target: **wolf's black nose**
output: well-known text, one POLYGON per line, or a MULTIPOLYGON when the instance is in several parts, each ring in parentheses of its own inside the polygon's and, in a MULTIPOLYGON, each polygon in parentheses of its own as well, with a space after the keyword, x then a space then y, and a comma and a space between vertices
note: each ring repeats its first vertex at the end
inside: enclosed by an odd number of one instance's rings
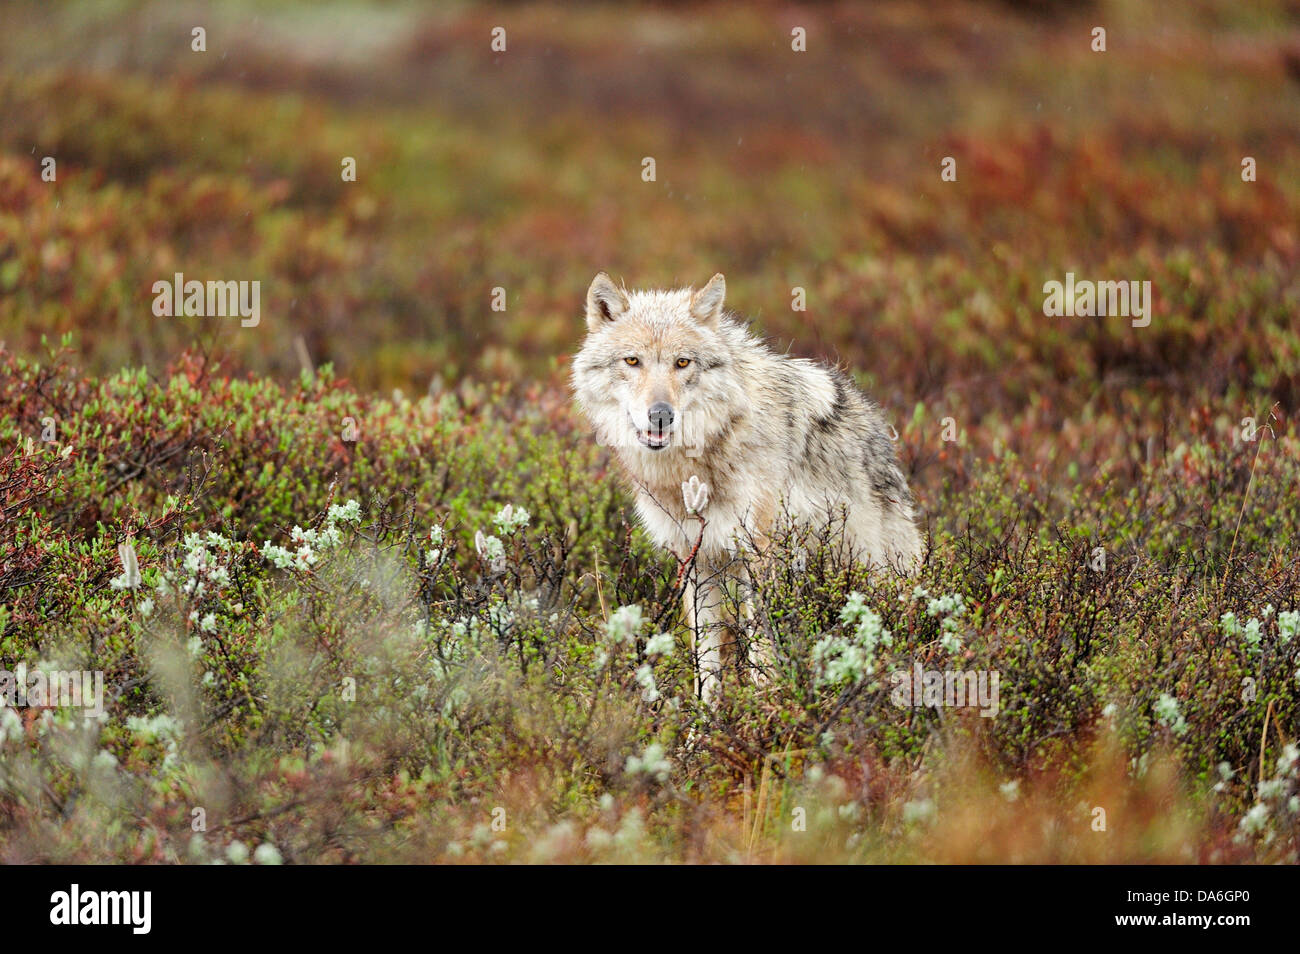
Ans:
POLYGON ((649 408, 648 416, 651 429, 662 433, 670 428, 674 420, 674 412, 672 406, 664 402, 657 402, 649 408))

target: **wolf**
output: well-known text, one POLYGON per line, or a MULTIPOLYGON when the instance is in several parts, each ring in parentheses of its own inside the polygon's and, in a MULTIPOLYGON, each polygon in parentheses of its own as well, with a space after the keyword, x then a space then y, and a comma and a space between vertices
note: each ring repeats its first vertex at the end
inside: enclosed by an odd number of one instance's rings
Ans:
POLYGON ((601 271, 592 282, 586 296, 586 338, 571 364, 571 388, 598 441, 613 449, 633 489, 639 521, 652 540, 692 569, 684 584, 685 620, 695 642, 698 692, 707 703, 717 697, 723 669, 738 661, 738 623, 722 613, 728 586, 749 584, 743 553, 762 553, 779 518, 813 528, 839 513, 850 557, 879 570, 912 575, 923 561, 923 542, 915 523, 913 499, 880 409, 840 369, 776 352, 724 308, 726 278, 718 273, 700 289, 627 291, 601 271))

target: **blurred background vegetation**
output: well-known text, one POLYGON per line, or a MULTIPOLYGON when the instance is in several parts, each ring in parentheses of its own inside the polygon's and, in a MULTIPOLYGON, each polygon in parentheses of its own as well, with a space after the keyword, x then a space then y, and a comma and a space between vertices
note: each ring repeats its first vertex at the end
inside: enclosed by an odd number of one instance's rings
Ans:
MULTIPOLYGON (((777 755, 788 782, 837 779, 826 842, 774 847, 764 857, 962 860, 1296 860, 1300 809, 1249 821, 1297 728, 1299 658, 1278 617, 1300 605, 1300 446, 1293 421, 1300 378, 1300 1, 703 4, 14 2, 0 6, 0 517, 0 651, 5 659, 73 658, 105 671, 118 708, 99 745, 116 760, 107 794, 93 795, 85 761, 46 759, 57 733, 26 725, 39 768, 0 774, 0 832, 14 830, 5 859, 204 859, 234 838, 275 840, 290 861, 501 857, 480 832, 486 807, 513 797, 510 857, 533 858, 550 826, 615 824, 604 794, 618 795, 633 859, 753 859, 769 817, 749 801, 777 755), (898 710, 872 691, 822 698, 791 687, 717 714, 642 702, 631 661, 612 690, 589 669, 612 605, 635 604, 672 629, 676 568, 638 539, 607 458, 568 411, 564 362, 580 343, 582 294, 599 268, 637 288, 728 278, 729 305, 785 347, 849 366, 894 420, 933 546, 922 583, 967 600, 960 665, 1003 670, 1008 701, 998 721, 898 710), (239 597, 212 593, 151 617, 118 588, 118 545, 135 540, 147 588, 188 559, 205 530, 239 539, 239 597), (1078 278, 1152 281, 1154 320, 1043 317, 1043 282, 1078 278), (261 282, 261 320, 154 317, 152 284, 173 276, 261 282), (365 508, 341 566, 283 575, 261 555, 347 497, 365 508), (526 505, 536 529, 501 579, 483 572, 471 542, 503 504, 526 505), (362 707, 326 705, 340 676, 390 652, 397 661, 362 707), (202 687, 171 692, 148 653, 196 640, 202 687), (564 609, 476 643, 467 637, 540 592, 564 609), (939 798, 941 835, 896 852, 914 797, 939 798), (185 715, 183 760, 123 720, 185 715), (624 768, 657 739, 676 765, 667 791, 624 768), (1127 805, 1122 835, 1105 842, 1070 813, 1094 804, 1127 805), (187 854, 189 805, 222 804, 226 828, 187 854), (443 525, 459 547, 435 579, 419 542, 443 525), (383 557, 407 575, 368 594, 352 584, 383 557), (1184 708, 1180 732, 1153 708, 1166 693, 1184 708), (329 755, 340 738, 359 745, 346 765, 329 755), (1104 575, 1084 569, 1099 544, 1110 561, 1104 575), (956 158, 957 181, 939 180, 943 157, 956 158), (57 181, 41 181, 43 157, 57 159, 57 181), (356 158, 357 182, 341 180, 342 158, 356 158), (807 53, 790 49, 794 28, 807 29, 807 53), (791 309, 792 288, 807 289, 807 312, 791 309), (1106 28, 1107 52, 1091 50, 1093 27, 1106 28), (1256 624, 1245 640, 1223 613, 1256 624), (1243 417, 1269 429, 1243 439, 1243 417), (46 348, 69 334, 70 356, 46 348)), ((770 598, 802 611, 780 621, 794 646, 837 628, 847 586, 863 585, 907 650, 937 661, 933 622, 883 584, 800 573, 770 598)), ((1266 800, 1300 805, 1295 759, 1266 800)), ((686 699, 690 669, 681 653, 660 676, 686 699)), ((589 857, 562 829, 548 858, 589 857)))
POLYGON ((1221 389, 1248 364, 1287 400, 1298 393, 1293 368, 1278 367, 1276 327, 1293 314, 1300 241, 1300 3, 1188 3, 660 4, 256 3, 114 2, 5 4, 0 41, 0 335, 15 349, 69 330, 91 371, 144 363, 158 369, 187 345, 218 350, 251 371, 295 375, 305 352, 361 386, 425 390, 434 378, 544 376, 579 338, 581 293, 600 267, 636 286, 702 282, 716 270, 728 274, 731 305, 803 352, 840 359, 869 374, 888 404, 976 388, 980 405, 1045 393, 1076 401, 1117 374, 1168 380, 1209 349, 1226 361, 1204 369, 1221 389), (1115 321, 1043 319, 1041 284, 1065 273, 1154 280, 1160 317, 1142 332, 1115 321), (150 285, 179 271, 193 278, 261 280, 263 321, 256 330, 213 319, 154 319, 150 285), (57 158, 58 183, 41 182, 38 161, 57 158), (1258 182, 1240 181, 1244 155, 1258 159, 1258 182), (1090 50, 1092 26, 1107 28, 1107 53, 1090 50), (957 158, 958 181, 940 182, 940 160, 957 158), (791 311, 791 287, 808 289, 808 311, 791 311), (356 157, 358 181, 341 181, 341 157, 356 157), (791 52, 793 27, 807 29, 807 53, 791 52), (642 157, 656 158, 657 182, 641 181, 642 157), (490 50, 492 27, 506 28, 507 51, 490 50), (207 52, 191 51, 192 27, 205 27, 207 52), (506 288, 507 311, 490 310, 495 286, 506 288))

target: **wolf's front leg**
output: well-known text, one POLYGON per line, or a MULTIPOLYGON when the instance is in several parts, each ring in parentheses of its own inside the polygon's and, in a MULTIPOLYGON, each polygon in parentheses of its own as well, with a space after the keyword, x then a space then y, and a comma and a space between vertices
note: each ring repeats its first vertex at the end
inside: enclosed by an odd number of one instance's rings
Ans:
POLYGON ((775 662, 775 655, 770 641, 763 629, 757 610, 755 589, 759 581, 767 580, 770 556, 766 550, 755 554, 745 554, 743 559, 739 559, 729 572, 736 588, 735 599, 737 612, 733 620, 726 620, 737 635, 736 641, 741 657, 739 663, 747 678, 757 685, 765 685, 769 680, 770 672, 775 662), (755 560, 755 566, 751 569, 748 560, 755 560))
POLYGON ((699 561, 690 569, 683 597, 686 621, 692 635, 692 643, 696 669, 696 687, 699 697, 708 705, 716 700, 721 684, 722 672, 731 655, 734 644, 734 635, 727 624, 724 604, 726 598, 725 573, 710 563, 699 561))

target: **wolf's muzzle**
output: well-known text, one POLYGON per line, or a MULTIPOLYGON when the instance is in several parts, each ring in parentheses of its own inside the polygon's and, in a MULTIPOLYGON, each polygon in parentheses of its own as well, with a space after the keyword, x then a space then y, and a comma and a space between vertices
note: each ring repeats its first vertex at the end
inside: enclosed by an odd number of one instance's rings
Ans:
POLYGON ((651 431, 662 433, 670 429, 674 421, 674 411, 670 404, 663 402, 658 402, 649 407, 648 416, 651 431))
POLYGON ((638 430, 638 439, 643 445, 652 450, 660 450, 669 445, 671 437, 671 430, 675 416, 673 408, 665 402, 657 402, 649 408, 647 416, 650 429, 644 434, 638 430))

